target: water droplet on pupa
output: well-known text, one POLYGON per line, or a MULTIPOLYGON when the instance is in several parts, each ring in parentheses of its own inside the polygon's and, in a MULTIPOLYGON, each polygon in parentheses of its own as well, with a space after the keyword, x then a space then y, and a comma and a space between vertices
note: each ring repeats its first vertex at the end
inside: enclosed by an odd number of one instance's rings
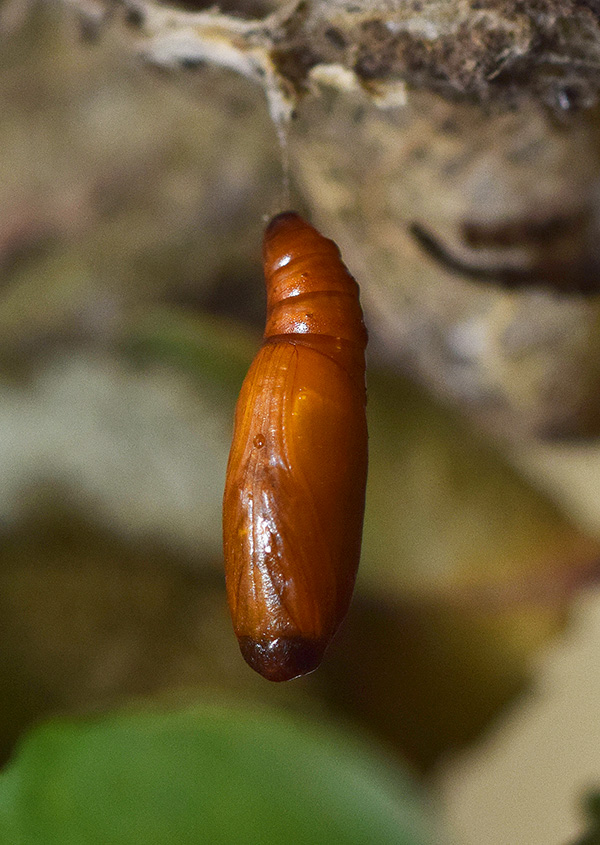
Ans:
POLYGON ((253 443, 254 447, 258 449, 262 448, 265 444, 265 440, 262 434, 258 434, 253 438, 253 443))

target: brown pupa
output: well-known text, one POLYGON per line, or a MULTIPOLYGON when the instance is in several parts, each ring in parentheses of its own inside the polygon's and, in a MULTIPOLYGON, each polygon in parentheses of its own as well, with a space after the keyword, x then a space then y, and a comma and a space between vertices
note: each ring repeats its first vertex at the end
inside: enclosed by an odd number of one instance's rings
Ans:
POLYGON ((223 515, 227 595, 235 631, 245 660, 266 679, 280 682, 314 671, 349 607, 360 556, 367 470, 367 442, 365 368, 366 331, 359 302, 359 287, 344 265, 337 247, 293 211, 275 216, 265 231, 263 252, 267 294, 267 319, 263 343, 244 381, 236 409, 233 440, 227 471, 223 515))

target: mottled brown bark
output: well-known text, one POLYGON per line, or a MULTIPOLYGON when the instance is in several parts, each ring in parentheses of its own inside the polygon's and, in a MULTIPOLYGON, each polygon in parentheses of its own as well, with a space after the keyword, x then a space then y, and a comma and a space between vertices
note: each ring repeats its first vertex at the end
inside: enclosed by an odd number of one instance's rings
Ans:
POLYGON ((371 333, 393 365, 403 367, 442 395, 457 402, 503 436, 587 434, 598 430, 598 302, 600 271, 598 252, 598 86, 600 79, 600 18, 593 2, 462 0, 396 2, 305 0, 268 10, 251 5, 220 12, 171 8, 137 0, 126 0, 124 4, 94 7, 90 15, 151 62, 172 67, 226 66, 264 86, 272 116, 280 125, 295 115, 288 129, 293 177, 320 226, 337 240, 362 286, 371 333))

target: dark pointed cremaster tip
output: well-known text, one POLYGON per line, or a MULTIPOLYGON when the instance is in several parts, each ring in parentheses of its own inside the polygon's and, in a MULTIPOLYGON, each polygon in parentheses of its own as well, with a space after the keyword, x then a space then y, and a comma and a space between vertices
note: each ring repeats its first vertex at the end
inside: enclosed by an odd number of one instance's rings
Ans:
POLYGON ((239 637, 239 644, 242 655, 248 664, 256 671, 269 681, 280 682, 290 680, 312 672, 318 667, 322 659, 325 648, 324 644, 318 640, 306 639, 301 637, 279 638, 271 640, 254 640, 249 637, 239 637))

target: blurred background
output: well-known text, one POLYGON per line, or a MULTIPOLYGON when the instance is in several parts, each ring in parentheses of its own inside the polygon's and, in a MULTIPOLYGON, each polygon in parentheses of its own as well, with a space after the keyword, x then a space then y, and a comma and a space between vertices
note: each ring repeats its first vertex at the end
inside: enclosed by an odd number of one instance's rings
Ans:
MULTIPOLYGON (((362 563, 352 609, 319 671, 283 686, 270 684, 251 672, 239 654, 225 602, 221 546, 221 501, 236 395, 261 337, 264 306, 260 248, 265 218, 281 210, 282 152, 261 91, 243 78, 210 68, 166 74, 140 62, 61 7, 6 0, 0 11, 0 662, 0 833, 7 842, 373 842, 568 845, 587 829, 582 796, 600 785, 600 591, 600 451, 596 437, 597 298, 483 288, 440 269, 405 239, 411 221, 405 214, 397 238, 376 202, 377 191, 356 156, 335 173, 327 152, 334 129, 317 121, 309 101, 289 129, 294 203, 336 238, 361 287, 372 344, 369 361, 370 470, 362 563), (240 797, 223 786, 244 771, 249 795, 230 831, 219 826, 240 797), (269 805, 295 821, 298 837, 271 825, 269 805), (264 784, 278 766, 293 779, 286 795, 264 784), (333 827, 310 829, 317 805, 333 827), (195 828, 200 789, 206 827, 195 828), (333 808, 334 783, 348 792, 333 808), (162 820, 140 812, 147 800, 162 820)), ((372 117, 369 132, 389 165, 391 124, 415 159, 415 137, 429 138, 413 120, 372 117)), ((441 106, 415 98, 414 111, 439 124, 441 106)), ((445 221, 457 214, 459 185, 443 193, 445 221)), ((397 201, 419 205, 413 173, 397 201)), ((457 110, 464 127, 476 120, 457 110)), ((439 208, 422 219, 440 222, 439 208)))

